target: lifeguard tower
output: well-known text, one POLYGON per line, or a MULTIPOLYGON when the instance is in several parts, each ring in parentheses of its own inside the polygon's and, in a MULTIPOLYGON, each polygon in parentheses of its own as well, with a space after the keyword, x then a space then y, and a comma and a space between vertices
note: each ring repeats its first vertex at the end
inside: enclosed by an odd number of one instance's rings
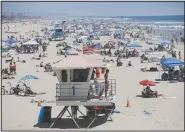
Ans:
MULTIPOLYGON (((96 84, 94 85, 92 82, 93 77, 94 73, 94 69, 97 68, 101 67, 101 62, 96 60, 90 59, 83 55, 79 55, 77 56, 69 56, 56 64, 55 65, 55 70, 59 82, 56 86, 56 105, 59 106, 65 106, 61 112, 59 114, 56 120, 62 117, 66 111, 67 111, 75 123, 78 128, 80 128, 78 124, 75 119, 75 116, 77 119, 77 111, 81 113, 85 117, 89 116, 84 114, 79 110, 79 106, 83 106, 85 107, 87 111, 94 110, 96 114, 94 114, 94 118, 91 123, 86 127, 89 128, 95 120, 99 114, 103 112, 106 116, 110 116, 111 111, 115 108, 115 103, 114 105, 113 100, 116 94, 116 84, 115 79, 109 79, 109 84, 110 82, 108 93, 106 98, 106 100, 104 96, 105 94, 105 83, 98 79, 96 84), (72 114, 69 112, 68 107, 71 106, 72 114), (96 107, 100 108, 101 106, 101 110, 97 111, 96 107)), ((56 121, 55 121, 51 124, 50 129, 54 125, 56 121)))
POLYGON ((64 35, 64 31, 61 24, 57 23, 56 25, 55 23, 53 30, 52 29, 53 32, 50 37, 49 40, 52 41, 53 39, 56 40, 64 40, 65 39, 64 35))

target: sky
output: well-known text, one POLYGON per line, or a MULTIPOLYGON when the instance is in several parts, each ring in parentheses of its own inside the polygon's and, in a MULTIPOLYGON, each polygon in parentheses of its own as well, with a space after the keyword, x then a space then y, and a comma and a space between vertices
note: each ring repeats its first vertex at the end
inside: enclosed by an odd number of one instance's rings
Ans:
POLYGON ((184 15, 184 3, 182 2, 2 2, 2 11, 10 13, 8 12, 20 13, 20 12, 36 14, 43 13, 65 13, 76 16, 154 16, 175 15, 184 15))

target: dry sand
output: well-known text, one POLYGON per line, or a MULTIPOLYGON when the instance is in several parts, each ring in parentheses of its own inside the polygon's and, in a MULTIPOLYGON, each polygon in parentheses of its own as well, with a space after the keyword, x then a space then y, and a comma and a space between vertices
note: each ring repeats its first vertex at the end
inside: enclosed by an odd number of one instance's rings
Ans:
MULTIPOLYGON (((110 67, 110 78, 116 79, 117 87, 117 93, 115 101, 116 105, 116 110, 118 110, 122 113, 113 115, 114 122, 107 121, 106 123, 92 129, 111 130, 184 130, 184 83, 174 83, 164 82, 158 83, 155 87, 156 90, 168 97, 175 97, 177 98, 167 99, 162 98, 146 99, 140 98, 134 96, 141 94, 142 86, 140 86, 138 82, 145 79, 154 80, 160 76, 160 72, 141 72, 139 68, 146 67, 147 64, 140 64, 139 58, 132 58, 127 60, 123 60, 123 67, 116 67, 114 62, 110 67), (131 108, 126 108, 126 102, 128 97, 130 97, 131 108), (126 67, 128 60, 132 60, 134 67, 126 67), (144 115, 144 110, 152 113, 152 115, 144 115)), ((34 97, 17 97, 14 95, 3 95, 2 98, 2 114, 3 112, 2 119, 3 130, 30 130, 41 129, 33 126, 38 123, 37 122, 38 117, 40 109, 36 103, 29 103, 33 99, 37 100, 38 96, 34 97)), ((35 55, 31 54, 26 54, 18 56, 22 59, 26 60, 25 64, 21 63, 17 63, 17 77, 13 80, 3 80, 3 85, 7 86, 7 81, 11 82, 14 87, 20 78, 28 74, 34 75, 40 78, 37 80, 32 80, 29 82, 33 91, 38 92, 46 92, 46 94, 39 96, 41 99, 50 100, 55 100, 55 86, 58 81, 56 77, 54 77, 48 73, 40 71, 41 72, 36 72, 36 65, 40 63, 40 61, 30 59, 35 55)), ((22 27, 21 24, 16 24, 16 28, 13 24, 9 24, 11 29, 18 31, 23 35, 27 32, 33 28, 39 32, 41 26, 44 27, 44 25, 29 25, 22 27)), ((62 57, 56 56, 56 49, 55 44, 58 42, 52 42, 48 47, 48 58, 44 58, 44 61, 48 61, 53 62, 54 60, 58 60, 62 57)), ((52 106, 52 118, 55 118, 58 114, 61 111, 62 107, 57 107, 54 102, 49 104, 41 104, 52 106)), ((3 40, 8 35, 4 33, 5 23, 2 27, 3 31, 3 40)), ((3 68, 8 67, 8 66, 2 58, 3 68)), ((103 58, 96 55, 91 55, 91 57, 98 58, 103 58)), ((101 41, 104 42, 106 39, 106 37, 101 37, 101 41)), ((67 38, 67 42, 72 42, 72 38, 67 38)), ((185 48, 181 46, 177 47, 181 50, 185 48)), ((68 114, 64 115, 67 116, 68 114)))

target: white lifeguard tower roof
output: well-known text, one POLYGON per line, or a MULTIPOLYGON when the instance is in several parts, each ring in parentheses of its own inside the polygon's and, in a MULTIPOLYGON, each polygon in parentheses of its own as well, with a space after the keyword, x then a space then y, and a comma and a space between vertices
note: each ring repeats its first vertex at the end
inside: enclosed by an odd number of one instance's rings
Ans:
POLYGON ((68 56, 59 62, 55 64, 54 68, 57 69, 79 69, 94 68, 101 67, 102 62, 100 60, 96 60, 85 56, 83 55, 79 55, 75 56, 68 56))

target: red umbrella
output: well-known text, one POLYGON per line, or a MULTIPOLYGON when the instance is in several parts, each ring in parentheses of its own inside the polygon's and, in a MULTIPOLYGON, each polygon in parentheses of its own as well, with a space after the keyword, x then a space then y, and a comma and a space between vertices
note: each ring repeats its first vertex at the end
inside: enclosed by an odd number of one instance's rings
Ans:
POLYGON ((147 86, 147 85, 151 86, 155 86, 155 83, 149 80, 145 80, 138 82, 142 85, 147 86))

